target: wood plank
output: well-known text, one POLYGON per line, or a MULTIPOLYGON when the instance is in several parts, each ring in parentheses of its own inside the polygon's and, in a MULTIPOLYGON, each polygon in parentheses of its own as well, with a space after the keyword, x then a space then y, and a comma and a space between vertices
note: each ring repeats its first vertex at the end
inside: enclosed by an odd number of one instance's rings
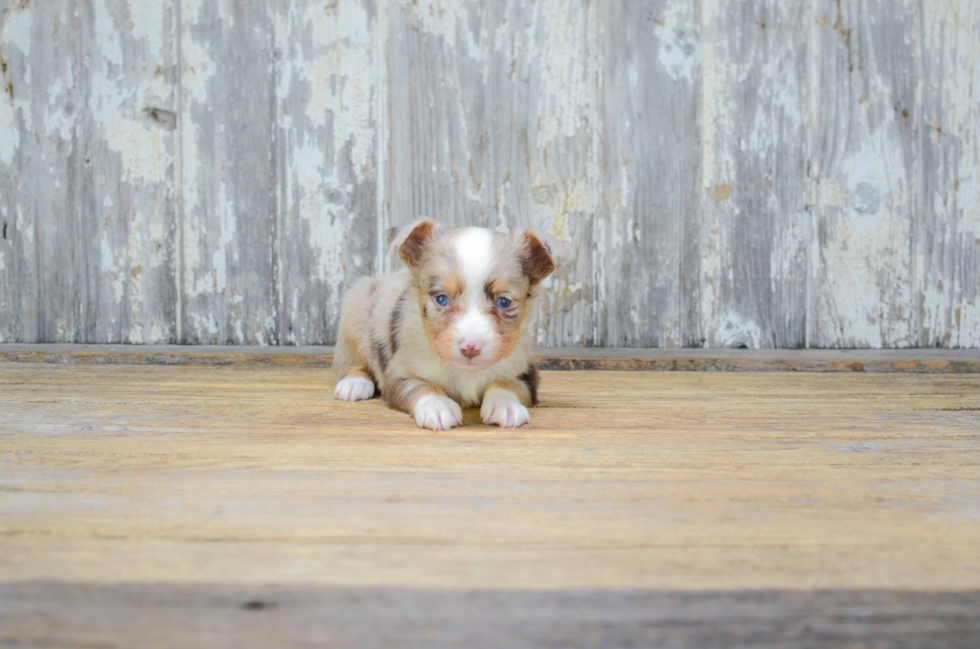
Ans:
POLYGON ((598 160, 598 78, 602 46, 598 39, 597 3, 572 0, 551 0, 529 3, 522 0, 486 4, 482 42, 486 88, 485 122, 482 127, 486 144, 486 173, 483 224, 507 233, 530 227, 571 242, 573 251, 564 269, 544 281, 536 314, 536 343, 550 346, 599 344, 593 328, 595 291, 595 229, 599 179, 598 160))
MULTIPOLYGON (((535 352, 538 369, 548 370, 703 371, 752 371, 913 373, 980 373, 980 350, 913 349, 909 350, 767 350, 711 349, 682 350, 615 348, 540 348, 535 352)), ((61 345, 1 344, 0 362, 33 362, 96 365, 216 365, 328 367, 332 364, 333 346, 277 347, 238 346, 106 345, 61 345)))
POLYGON ((697 8, 688 3, 665 0, 615 0, 603 5, 603 45, 605 52, 602 104, 599 118, 602 124, 602 200, 597 243, 601 255, 597 262, 597 281, 602 287, 595 305, 599 332, 596 344, 610 346, 663 347, 702 346, 699 288, 702 184, 701 135, 701 26, 697 8))
POLYGON ((79 285, 79 341, 98 343, 176 342, 176 286, 175 133, 177 118, 175 9, 163 3, 123 3, 100 0, 79 5, 68 22, 81 42, 74 64, 74 83, 79 94, 79 122, 75 136, 79 159, 79 232, 69 244, 79 261, 75 268, 79 285))
POLYGON ((810 143, 814 225, 810 240, 811 286, 808 345, 815 347, 906 347, 915 345, 919 338, 914 298, 913 237, 919 163, 917 128, 920 107, 918 103, 919 1, 840 3, 835 0, 815 0, 811 38, 816 67, 812 100, 814 125, 810 143))
POLYGON ((0 240, 0 336, 5 341, 84 342, 79 309, 81 302, 79 280, 86 270, 76 243, 81 236, 79 204, 81 176, 80 146, 78 140, 78 115, 83 102, 75 82, 82 39, 74 27, 74 2, 63 0, 44 4, 4 3, 0 17, 0 54, 3 82, 0 94, 0 214, 7 237, 0 240))
POLYGON ((465 427, 442 433, 418 430, 409 417, 374 402, 349 404, 332 399, 329 371, 291 367, 88 367, 7 363, 0 366, 0 642, 7 646, 306 646, 326 639, 331 646, 717 646, 974 646, 980 635, 980 523, 978 376, 545 372, 531 426, 510 432, 481 426, 475 409, 465 412, 465 427))
POLYGON ((276 4, 271 0, 222 0, 218 2, 180 0, 181 105, 179 118, 181 143, 181 231, 180 264, 181 315, 179 343, 269 344, 279 342, 277 278, 279 263, 278 240, 277 151, 274 140, 276 113, 274 47, 276 4))
POLYGON ((391 110, 390 203, 391 222, 397 226, 425 214, 450 227, 483 226, 510 233, 523 228, 539 229, 570 241, 575 251, 562 273, 546 281, 538 307, 536 338, 540 344, 592 344, 593 229, 596 180, 594 133, 596 100, 595 82, 594 4, 559 0, 531 3, 516 0, 500 3, 460 2, 424 2, 390 5, 389 92, 391 110))
MULTIPOLYGON (((37 283, 34 236, 34 213, 26 205, 33 200, 28 188, 34 183, 34 171, 29 164, 32 158, 23 145, 26 133, 33 129, 33 108, 27 98, 31 89, 29 73, 31 58, 41 53, 41 47, 35 44, 33 14, 29 6, 9 7, 4 4, 0 27, 0 139, 0 262, 0 314, 0 342, 37 341, 37 283)), ((50 137, 46 129, 37 129, 34 136, 47 143, 50 137)))
POLYGON ((980 5, 969 0, 946 0, 922 3, 922 110, 919 127, 922 150, 922 184, 916 234, 917 296, 922 325, 918 343, 924 346, 975 347, 980 339, 980 200, 980 105, 976 92, 980 85, 980 5))
POLYGON ((378 400, 350 405, 333 399, 331 374, 319 368, 102 367, 7 364, 0 366, 0 582, 43 581, 83 583, 308 584, 359 587, 517 590, 636 589, 695 591, 710 589, 976 591, 980 586, 980 518, 978 376, 835 374, 545 372, 531 426, 513 431, 481 426, 476 409, 464 413, 465 427, 441 433, 419 430, 408 416, 385 408, 378 400))
POLYGON ((485 66, 482 32, 486 29, 483 4, 476 0, 457 2, 423 0, 419 2, 389 2, 388 95, 390 106, 390 146, 388 195, 391 225, 401 225, 425 215, 450 226, 485 224, 484 204, 485 156, 487 146, 484 129, 486 102, 485 66))
POLYGON ((809 0, 704 0, 703 5, 703 191, 704 219, 701 264, 701 312, 704 343, 711 347, 805 347, 807 257, 810 229, 807 133, 809 118, 810 54, 808 40, 812 18, 809 0))
POLYGON ((338 3, 334 0, 283 1, 278 6, 276 39, 278 188, 282 222, 280 234, 281 255, 278 276, 280 341, 287 344, 334 344, 342 292, 356 277, 377 272, 379 238, 377 218, 377 150, 380 145, 375 121, 379 110, 379 77, 385 63, 376 59, 381 39, 376 3, 365 0, 338 3))
POLYGON ((831 646, 854 649, 901 646, 973 649, 980 640, 980 593, 865 592, 721 591, 686 592, 652 591, 447 591, 439 589, 400 589, 265 585, 261 586, 202 585, 26 583, 0 586, 0 642, 9 647, 61 646, 68 647, 196 646, 201 647, 303 647, 328 645, 362 649, 396 647, 590 647, 603 648, 658 646, 702 648, 831 646))

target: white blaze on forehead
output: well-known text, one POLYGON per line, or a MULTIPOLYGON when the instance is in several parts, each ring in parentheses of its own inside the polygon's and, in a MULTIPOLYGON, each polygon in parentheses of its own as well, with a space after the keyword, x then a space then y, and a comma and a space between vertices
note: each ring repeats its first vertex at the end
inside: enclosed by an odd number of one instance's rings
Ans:
POLYGON ((484 292, 483 288, 488 278, 492 261, 492 248, 493 236, 490 230, 479 228, 467 228, 459 233, 454 244, 462 276, 465 282, 465 294, 467 298, 467 310, 456 324, 457 338, 460 342, 465 340, 481 342, 484 346, 483 354, 488 355, 492 354, 495 343, 495 330, 491 320, 481 307, 484 292))
POLYGON ((470 304, 474 304, 474 298, 478 299, 483 294, 483 287, 487 280, 492 260, 492 248, 493 236, 490 230, 479 228, 468 228, 461 231, 455 240, 455 247, 459 263, 466 285, 466 292, 470 299, 470 304))

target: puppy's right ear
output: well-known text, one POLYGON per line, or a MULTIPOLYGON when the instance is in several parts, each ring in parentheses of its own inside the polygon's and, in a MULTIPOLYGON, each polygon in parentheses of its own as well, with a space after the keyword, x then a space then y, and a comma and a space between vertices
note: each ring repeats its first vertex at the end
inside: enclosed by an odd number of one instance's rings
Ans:
POLYGON ((407 266, 413 269, 419 266, 425 249, 435 236, 438 228, 435 222, 426 218, 422 218, 408 225, 390 228, 387 232, 387 242, 390 250, 398 253, 407 266))

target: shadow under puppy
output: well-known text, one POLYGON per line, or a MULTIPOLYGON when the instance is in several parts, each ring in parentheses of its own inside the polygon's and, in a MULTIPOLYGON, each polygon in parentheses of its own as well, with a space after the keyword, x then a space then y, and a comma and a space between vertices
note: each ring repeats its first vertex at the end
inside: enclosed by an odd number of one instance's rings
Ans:
POLYGON ((538 375, 532 359, 532 337, 526 316, 532 311, 540 282, 559 267, 568 253, 569 245, 527 231, 514 236, 480 228, 465 228, 443 233, 433 221, 423 219, 407 226, 388 230, 388 245, 399 254, 407 267, 385 277, 362 277, 347 292, 343 301, 334 366, 338 381, 335 394, 344 401, 371 399, 378 387, 386 405, 413 415, 419 427, 443 431, 462 424, 462 407, 481 405, 483 423, 515 428, 531 421, 527 407, 537 403, 538 375))

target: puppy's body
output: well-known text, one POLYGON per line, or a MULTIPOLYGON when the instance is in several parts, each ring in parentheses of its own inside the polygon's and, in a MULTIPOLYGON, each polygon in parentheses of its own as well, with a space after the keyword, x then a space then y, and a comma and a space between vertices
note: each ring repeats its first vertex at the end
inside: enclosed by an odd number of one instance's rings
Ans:
POLYGON ((334 366, 339 380, 336 393, 340 399, 352 401, 374 397, 375 385, 388 405, 413 415, 420 427, 445 430, 461 423, 461 407, 479 406, 485 423, 514 427, 529 422, 528 406, 536 404, 537 374, 532 363, 532 340, 526 315, 533 310, 537 284, 558 266, 564 248, 558 242, 545 243, 533 233, 511 237, 475 227, 441 234, 431 221, 422 221, 389 233, 390 244, 399 252, 407 267, 388 276, 363 278, 350 287, 344 299, 334 366))
POLYGON ((531 345, 529 337, 522 337, 520 343, 509 356, 488 367, 474 370, 460 369, 434 351, 423 327, 418 288, 412 286, 412 276, 408 269, 402 269, 388 276, 362 278, 348 290, 343 303, 335 366, 339 378, 343 378, 349 368, 366 366, 383 398, 389 379, 417 378, 439 386, 449 396, 465 408, 479 405, 488 386, 495 381, 520 376, 529 369, 531 361, 531 345))

